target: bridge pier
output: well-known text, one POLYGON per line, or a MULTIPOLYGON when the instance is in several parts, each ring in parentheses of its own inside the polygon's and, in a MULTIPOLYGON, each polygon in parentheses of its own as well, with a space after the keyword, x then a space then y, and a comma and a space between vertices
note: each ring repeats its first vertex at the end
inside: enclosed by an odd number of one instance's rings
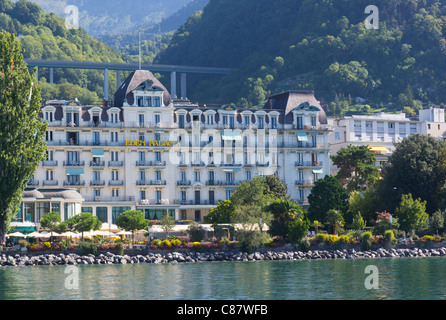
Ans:
POLYGON ((181 98, 187 98, 186 91, 186 73, 181 73, 181 98))
POLYGON ((116 70, 117 74, 117 91, 121 85, 121 70, 116 70))
POLYGON ((171 73, 171 96, 174 100, 175 99, 177 98, 176 91, 176 72, 174 71, 172 72, 171 73))
POLYGON ((109 93, 108 92, 108 69, 104 69, 104 99, 107 100, 108 100, 109 93))
POLYGON ((52 85, 54 82, 54 73, 53 75, 54 68, 49 68, 49 81, 52 85))
POLYGON ((39 79, 38 75, 39 69, 39 68, 40 67, 36 66, 36 71, 35 75, 37 82, 39 79))

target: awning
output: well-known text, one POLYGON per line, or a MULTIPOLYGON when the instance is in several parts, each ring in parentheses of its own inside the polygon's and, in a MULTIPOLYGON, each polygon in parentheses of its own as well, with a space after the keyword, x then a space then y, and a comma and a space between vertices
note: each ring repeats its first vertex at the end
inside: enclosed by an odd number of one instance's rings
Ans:
POLYGON ((224 168, 223 171, 226 172, 234 172, 241 171, 241 168, 224 168))
POLYGON ((240 140, 242 139, 241 135, 239 131, 223 131, 222 134, 222 139, 225 140, 240 140))
POLYGON ((297 132, 298 141, 308 141, 308 136, 307 138, 306 132, 297 132))
POLYGON ((164 133, 164 130, 159 129, 155 129, 154 132, 157 133, 164 133))
POLYGON ((94 171, 100 171, 104 170, 104 168, 100 168, 94 167, 91 169, 94 171))
POLYGON ((316 169, 312 169, 312 172, 315 173, 323 173, 323 170, 320 168, 316 169))
POLYGON ((389 151, 386 147, 378 146, 369 146, 369 150, 374 153, 389 153, 389 151))
POLYGON ((84 169, 82 168, 67 168, 66 170, 66 174, 69 175, 84 175, 84 169))
POLYGON ((102 148, 92 148, 93 157, 104 157, 104 149, 102 148))

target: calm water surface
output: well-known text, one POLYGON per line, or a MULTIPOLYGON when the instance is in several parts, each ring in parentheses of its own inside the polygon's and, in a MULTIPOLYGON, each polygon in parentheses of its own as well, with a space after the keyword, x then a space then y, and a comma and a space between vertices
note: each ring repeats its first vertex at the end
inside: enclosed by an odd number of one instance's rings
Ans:
POLYGON ((64 273, 66 266, 11 267, 0 267, 0 299, 43 299, 47 300, 74 299, 126 299, 175 300, 186 299, 190 300, 213 299, 221 300, 230 299, 256 300, 337 299, 444 299, 446 295, 446 257, 430 257, 426 258, 400 258, 345 260, 260 261, 242 262, 208 262, 188 264, 146 264, 124 265, 79 265, 79 288, 70 290, 64 286, 69 273, 64 273), (369 265, 375 265, 379 272, 379 288, 368 290, 364 285, 367 275, 364 269, 369 265))

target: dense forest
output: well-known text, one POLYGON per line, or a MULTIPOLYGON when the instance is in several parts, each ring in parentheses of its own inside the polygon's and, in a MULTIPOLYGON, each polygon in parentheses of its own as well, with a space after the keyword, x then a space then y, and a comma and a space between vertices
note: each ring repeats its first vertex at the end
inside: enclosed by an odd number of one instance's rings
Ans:
MULTIPOLYGON (((15 3, 9 0, 0 0, 0 29, 14 34, 20 38, 22 52, 25 59, 72 60, 107 62, 124 62, 118 52, 88 35, 84 29, 65 29, 65 20, 53 13, 47 13, 36 4, 22 0, 15 3)), ((72 99, 76 98, 85 103, 97 103, 102 100, 104 75, 102 71, 73 69, 54 69, 54 85, 47 82, 49 71, 45 68, 39 68, 39 81, 42 88, 42 96, 44 100, 55 99, 72 99)), ((109 72, 109 91, 112 95, 116 88, 116 76, 115 72, 109 72)))
POLYGON ((446 2, 438 0, 377 0, 373 3, 379 10, 379 29, 369 29, 365 28, 365 19, 370 15, 364 12, 370 1, 360 0, 256 0, 211 0, 204 10, 193 14, 186 23, 176 31, 168 47, 154 61, 164 63, 236 68, 231 74, 217 79, 189 82, 188 91, 193 99, 206 103, 226 103, 231 102, 249 106, 261 105, 269 93, 289 89, 314 89, 317 97, 329 102, 331 114, 340 114, 357 109, 355 102, 359 100, 361 113, 377 110, 398 111, 403 110, 412 116, 418 108, 431 104, 441 105, 446 99, 446 2))

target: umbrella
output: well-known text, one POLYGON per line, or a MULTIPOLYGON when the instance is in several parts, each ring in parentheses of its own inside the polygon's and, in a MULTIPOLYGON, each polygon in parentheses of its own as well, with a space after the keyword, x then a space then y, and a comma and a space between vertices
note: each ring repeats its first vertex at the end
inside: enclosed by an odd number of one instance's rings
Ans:
POLYGON ((115 234, 120 235, 131 235, 132 233, 133 232, 125 231, 121 231, 115 234))
POLYGON ((148 232, 155 233, 163 232, 165 231, 158 226, 153 226, 149 228, 148 232))
MULTIPOLYGON (((61 236, 64 237, 70 237, 79 238, 80 235, 72 232, 70 231, 68 232, 62 233, 61 236)), ((84 235, 85 237, 85 234, 84 235)))
POLYGON ((38 238, 42 238, 47 236, 45 235, 37 232, 33 232, 29 234, 27 234, 27 237, 38 238))
POLYGON ((11 234, 9 234, 9 237, 26 237, 23 233, 17 232, 11 234))
POLYGON ((100 229, 102 231, 120 231, 121 229, 115 224, 103 223, 100 229))
POLYGON ((109 231, 101 230, 97 230, 92 232, 88 235, 94 236, 92 235, 97 235, 106 236, 110 234, 109 231))
POLYGON ((57 237, 61 237, 61 234, 60 234, 56 232, 52 232, 52 234, 49 232, 45 232, 47 231, 43 232, 40 234, 44 237, 51 237, 49 236, 57 237))

